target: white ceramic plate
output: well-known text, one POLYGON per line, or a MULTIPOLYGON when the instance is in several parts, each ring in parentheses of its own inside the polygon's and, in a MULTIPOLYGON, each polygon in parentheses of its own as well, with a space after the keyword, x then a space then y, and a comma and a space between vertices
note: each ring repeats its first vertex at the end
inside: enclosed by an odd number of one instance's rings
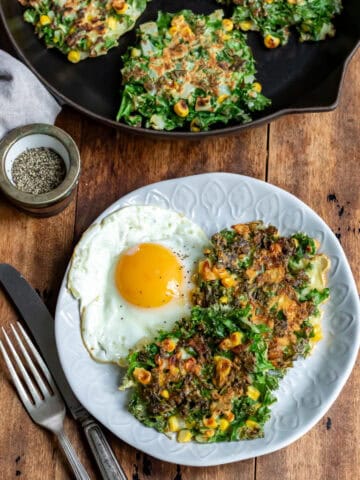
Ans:
POLYGON ((117 391, 123 373, 116 366, 97 363, 91 359, 83 345, 80 334, 78 304, 67 290, 65 278, 60 291, 56 312, 56 340, 61 362, 68 380, 75 394, 87 410, 118 437, 148 454, 165 461, 194 466, 208 466, 242 460, 272 452, 288 445, 307 432, 325 413, 335 400, 348 377, 355 362, 360 340, 359 315, 359 302, 355 283, 344 253, 336 237, 325 223, 306 205, 290 194, 269 184, 244 176, 222 173, 212 173, 165 181, 141 188, 119 199, 98 218, 96 222, 123 206, 138 204, 151 204, 173 209, 183 213, 196 222, 210 235, 219 230, 235 223, 258 219, 276 225, 284 236, 301 230, 320 241, 322 250, 330 257, 332 264, 329 279, 331 298, 325 306, 323 321, 324 338, 317 346, 311 358, 297 362, 283 380, 277 393, 278 401, 272 408, 272 416, 265 429, 265 438, 256 440, 204 445, 196 444, 180 444, 153 430, 144 426, 128 413, 126 407, 129 394, 117 391))

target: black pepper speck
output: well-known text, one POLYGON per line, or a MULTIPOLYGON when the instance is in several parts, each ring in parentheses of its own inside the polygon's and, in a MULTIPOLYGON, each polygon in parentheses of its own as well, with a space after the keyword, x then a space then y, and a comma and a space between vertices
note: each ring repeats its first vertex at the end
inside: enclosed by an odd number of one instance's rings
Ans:
POLYGON ((23 192, 37 195, 47 193, 59 186, 64 179, 66 174, 66 167, 62 158, 54 150, 47 148, 41 147, 26 150, 14 160, 11 171, 11 176, 16 188, 23 192))

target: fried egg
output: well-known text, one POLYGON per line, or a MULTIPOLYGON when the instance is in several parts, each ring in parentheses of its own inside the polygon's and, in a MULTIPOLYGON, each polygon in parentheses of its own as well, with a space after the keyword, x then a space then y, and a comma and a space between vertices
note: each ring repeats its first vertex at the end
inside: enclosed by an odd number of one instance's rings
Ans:
POLYGON ((191 307, 192 274, 196 265, 209 241, 201 228, 181 214, 154 206, 129 206, 112 213, 100 222, 89 228, 82 237, 74 252, 68 276, 68 288, 75 298, 79 300, 81 319, 81 331, 84 344, 93 358, 98 361, 120 363, 127 355, 131 349, 143 341, 154 337, 160 329, 170 329, 175 322, 188 314, 191 307))

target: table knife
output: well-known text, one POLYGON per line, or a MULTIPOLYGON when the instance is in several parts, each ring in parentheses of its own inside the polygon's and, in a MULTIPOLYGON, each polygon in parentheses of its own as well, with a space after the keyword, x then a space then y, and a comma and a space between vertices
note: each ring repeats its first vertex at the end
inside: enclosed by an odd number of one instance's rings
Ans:
POLYGON ((100 471, 103 480, 127 480, 127 477, 118 462, 100 426, 79 402, 73 393, 64 375, 55 345, 55 334, 54 321, 49 311, 37 293, 13 266, 6 264, 0 264, 0 283, 16 307, 31 333, 50 371, 65 402, 73 417, 82 425, 87 439, 100 471))

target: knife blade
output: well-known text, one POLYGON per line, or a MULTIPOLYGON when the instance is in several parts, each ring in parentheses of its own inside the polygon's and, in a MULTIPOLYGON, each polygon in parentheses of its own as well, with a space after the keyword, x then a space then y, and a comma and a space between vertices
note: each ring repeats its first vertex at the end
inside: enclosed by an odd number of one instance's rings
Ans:
POLYGON ((15 268, 8 264, 0 264, 0 283, 16 307, 31 332, 40 351, 71 414, 83 426, 85 434, 104 480, 127 480, 126 475, 118 463, 99 425, 80 403, 74 395, 62 370, 55 343, 55 332, 54 321, 50 313, 38 294, 15 268))

